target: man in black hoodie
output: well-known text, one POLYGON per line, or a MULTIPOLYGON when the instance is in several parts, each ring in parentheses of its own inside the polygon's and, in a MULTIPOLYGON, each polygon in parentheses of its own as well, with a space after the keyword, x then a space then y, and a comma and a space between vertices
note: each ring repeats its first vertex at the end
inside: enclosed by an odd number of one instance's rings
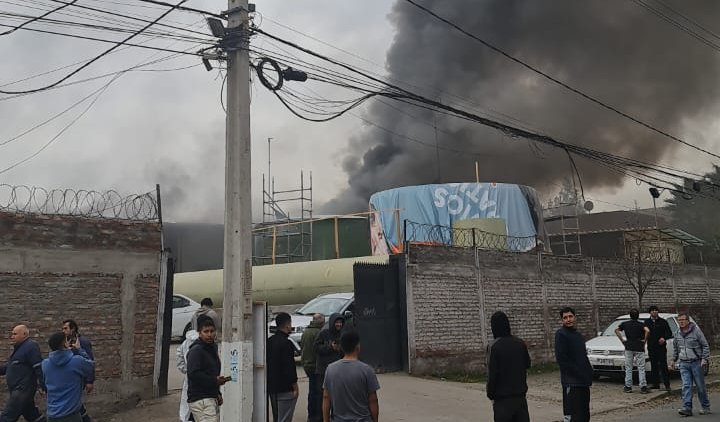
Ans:
POLYGON ((562 326, 555 334, 555 353, 557 362, 560 368, 563 391, 563 411, 566 419, 575 422, 586 422, 590 420, 590 412, 589 408, 590 398, 590 387, 592 383, 592 367, 587 356, 584 337, 575 329, 576 319, 576 313, 571 307, 565 307, 560 312, 562 326))
POLYGON ((299 393, 297 381, 297 372, 294 357, 295 348, 288 338, 292 330, 291 316, 283 311, 276 315, 275 319, 277 330, 267 341, 267 371, 268 389, 274 422, 292 422, 294 412, 299 393))
POLYGON ((488 366, 487 397, 493 401, 494 422, 530 422, 526 397, 527 389, 527 370, 530 366, 530 357, 525 343, 519 338, 511 335, 511 328, 507 314, 497 310, 491 317, 491 328, 495 340, 490 347, 488 366))
POLYGON ((221 364, 215 339, 216 332, 214 321, 209 316, 200 316, 197 320, 197 330, 200 337, 190 346, 187 356, 188 398, 190 409, 196 422, 219 422, 219 408, 222 404, 222 396, 219 388, 231 379, 220 375, 221 364))
POLYGON ((330 316, 329 320, 328 327, 321 330, 316 339, 314 345, 316 356, 316 366, 315 371, 318 376, 317 385, 318 386, 317 397, 322 397, 322 386, 324 383, 325 373, 328 365, 343 358, 343 353, 340 344, 340 338, 344 324, 344 319, 339 313, 335 313, 330 316))

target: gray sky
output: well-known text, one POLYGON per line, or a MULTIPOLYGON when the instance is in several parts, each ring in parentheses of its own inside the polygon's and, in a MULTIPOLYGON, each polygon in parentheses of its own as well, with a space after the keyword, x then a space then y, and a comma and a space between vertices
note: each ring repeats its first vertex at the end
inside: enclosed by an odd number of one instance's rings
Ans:
MULTIPOLYGON (((224 113, 220 104, 221 78, 217 71, 208 72, 201 66, 170 72, 130 72, 117 79, 86 114, 34 159, 0 175, 0 183, 58 188, 115 189, 127 194, 153 190, 155 182, 162 185, 166 218, 178 221, 222 221, 224 170, 224 113)), ((260 218, 261 175, 267 168, 267 137, 272 137, 273 172, 278 188, 295 188, 301 169, 313 172, 315 208, 347 188, 347 177, 340 165, 350 150, 349 140, 365 127, 359 119, 349 115, 328 123, 305 122, 292 115, 255 80, 252 87, 252 112, 254 213, 260 218)), ((306 0, 300 1, 258 0, 256 21, 265 30, 322 53, 374 72, 384 73, 385 54, 393 41, 394 29, 388 17, 393 3, 389 0, 306 0), (363 61, 276 25, 274 20, 367 59, 363 61)), ((106 44, 19 31, 0 38, 0 85, 86 59, 108 48, 106 44)), ((0 95, 0 144, 54 115, 106 84, 109 78, 17 98, 0 95)), ((88 101, 49 124, 0 148, 0 171, 36 152, 88 105, 88 101)), ((632 207, 636 199, 640 207, 652 205, 646 187, 629 180, 624 185, 588 191, 599 209, 618 209, 601 201, 632 207)), ((72 79, 80 79, 117 71, 167 54, 132 48, 104 58, 72 79)), ((714 119, 689 116, 680 135, 695 143, 713 148, 719 123, 714 119)), ((665 163, 701 171, 710 168, 710 159, 679 148, 662 157, 665 163)), ((79 0, 81 4, 156 17, 163 9, 130 7, 134 0, 79 0)), ((197 22, 197 30, 208 31, 199 15, 175 12, 165 20, 179 26, 197 22)), ((199 64, 197 57, 186 56, 152 66, 156 69, 173 69, 199 64)), ((26 89, 55 81, 66 70, 4 88, 26 89)), ((226 3, 219 0, 191 0, 187 5, 211 11, 224 10, 226 3)), ((0 10, 35 14, 39 12, 17 6, 22 0, 0 1, 0 10)), ((157 39, 151 45, 180 49, 190 45, 157 39)), ((329 96, 349 98, 346 92, 307 85, 329 96)), ((277 47, 257 37, 252 45, 269 49, 277 47)), ((50 0, 33 0, 38 7, 52 7, 50 0)), ((101 31, 94 35, 111 38, 101 31)), ((549 185, 545 193, 555 189, 549 185)))

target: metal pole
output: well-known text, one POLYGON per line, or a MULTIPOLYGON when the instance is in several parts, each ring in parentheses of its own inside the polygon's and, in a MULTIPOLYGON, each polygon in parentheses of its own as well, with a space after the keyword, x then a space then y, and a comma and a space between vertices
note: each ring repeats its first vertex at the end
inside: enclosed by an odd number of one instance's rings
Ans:
POLYGON ((336 259, 340 259, 340 254, 339 233, 339 224, 338 217, 334 217, 334 235, 335 251, 336 259))
MULTIPOLYGON (((274 138, 269 137, 267 138, 268 146, 268 183, 269 183, 271 175, 271 140, 274 138)), ((270 190, 270 185, 268 185, 268 190, 270 190)))
POLYGON ((656 205, 656 199, 653 195, 653 201, 654 215, 655 225, 657 233, 657 246, 658 252, 661 252, 661 234, 658 223, 658 217, 656 205))
POLYGON ((224 403, 221 409, 221 422, 253 421, 253 364, 252 273, 251 155, 250 129, 248 0, 228 0, 228 20, 226 41, 227 67, 226 161, 225 184, 224 265, 223 279, 224 297, 222 331, 222 375, 229 375, 233 378, 223 389, 224 403))
POLYGON ((403 251, 404 245, 401 241, 401 236, 402 236, 401 232, 400 221, 400 210, 398 209, 399 210, 395 210, 394 217, 395 218, 396 232, 398 247, 400 253, 404 252, 403 251))

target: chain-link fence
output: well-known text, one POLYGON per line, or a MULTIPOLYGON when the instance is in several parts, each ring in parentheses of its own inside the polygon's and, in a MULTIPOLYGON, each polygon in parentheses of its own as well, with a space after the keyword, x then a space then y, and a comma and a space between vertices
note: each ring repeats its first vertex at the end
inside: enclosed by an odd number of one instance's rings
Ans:
POLYGON ((476 228, 455 228, 447 226, 424 224, 405 220, 405 241, 411 243, 455 247, 474 247, 482 249, 511 251, 516 252, 523 252, 534 250, 538 245, 536 236, 516 237, 484 231, 476 228))
POLYGON ((123 195, 113 190, 105 191, 62 189, 47 189, 29 186, 0 184, 0 211, 44 214, 53 215, 69 215, 96 218, 121 219, 144 221, 159 220, 160 216, 156 191, 134 195, 123 195))

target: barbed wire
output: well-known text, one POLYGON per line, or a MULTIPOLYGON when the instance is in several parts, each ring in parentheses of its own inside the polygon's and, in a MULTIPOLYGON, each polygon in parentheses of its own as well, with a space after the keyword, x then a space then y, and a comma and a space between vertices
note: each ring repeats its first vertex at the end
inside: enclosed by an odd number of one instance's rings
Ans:
POLYGON ((405 225, 405 241, 410 243, 454 247, 476 247, 481 249, 523 252, 535 249, 537 245, 537 240, 536 236, 516 237, 483 231, 476 228, 455 228, 447 226, 418 223, 406 220, 405 225))
POLYGON ((113 190, 103 191, 64 189, 47 189, 38 187, 19 185, 0 184, 0 211, 44 214, 51 215, 69 215, 93 218, 134 220, 141 221, 159 220, 157 199, 155 191, 133 195, 123 195, 113 190))

